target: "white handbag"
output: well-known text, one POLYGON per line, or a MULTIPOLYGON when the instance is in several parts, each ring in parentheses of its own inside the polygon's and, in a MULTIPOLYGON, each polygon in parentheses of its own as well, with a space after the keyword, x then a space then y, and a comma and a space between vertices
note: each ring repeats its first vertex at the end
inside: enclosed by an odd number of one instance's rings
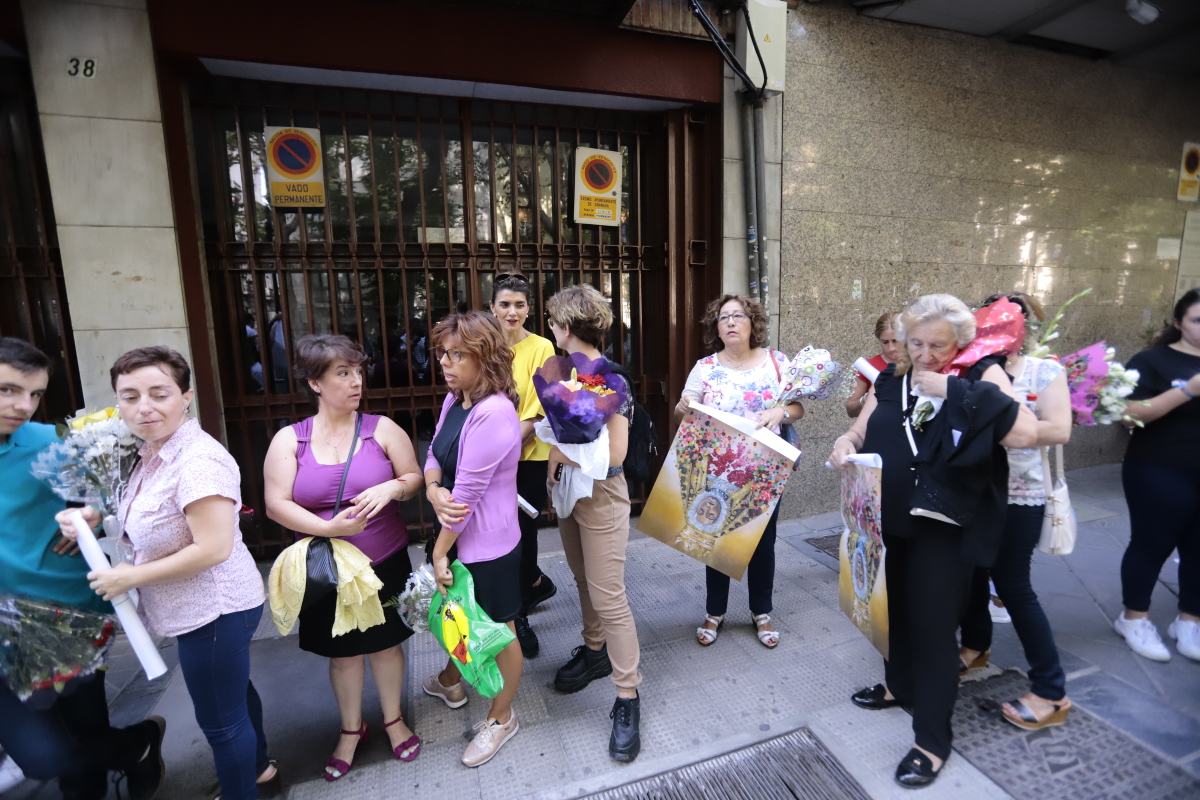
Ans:
POLYGON ((1065 480, 1063 450, 1062 445, 1056 445, 1057 470, 1053 482, 1051 478, 1051 469, 1048 446, 1041 448, 1046 498, 1045 513, 1038 549, 1050 555, 1068 555, 1073 551, 1077 536, 1077 520, 1070 501, 1068 488, 1065 480))

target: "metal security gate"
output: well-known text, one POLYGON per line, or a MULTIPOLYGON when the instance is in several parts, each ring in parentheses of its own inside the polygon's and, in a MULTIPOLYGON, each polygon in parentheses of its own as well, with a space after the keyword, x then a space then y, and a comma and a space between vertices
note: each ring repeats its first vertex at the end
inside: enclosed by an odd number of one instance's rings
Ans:
POLYGON ((82 407, 82 393, 77 371, 60 254, 28 68, 24 62, 0 58, 0 335, 23 338, 35 344, 53 359, 54 367, 45 400, 38 412, 38 419, 60 420, 82 407))
MULTIPOLYGON (((531 277, 535 294, 529 327, 547 336, 544 300, 562 287, 586 281, 612 300, 615 315, 608 355, 627 366, 663 437, 668 429, 667 346, 671 334, 665 252, 665 127, 662 115, 539 106, 211 78, 190 88, 193 141, 216 355, 228 445, 242 467, 246 503, 262 508, 261 464, 274 431, 313 412, 313 406, 291 372, 288 355, 297 339, 310 332, 340 332, 362 343, 370 356, 364 410, 388 415, 408 431, 421 458, 428 446, 444 390, 427 342, 431 325, 451 311, 487 308, 495 274, 520 270, 531 277), (315 127, 321 131, 328 205, 323 209, 272 209, 264 167, 264 125, 315 127), (618 150, 623 164, 621 226, 584 226, 573 223, 571 174, 578 145, 618 150)), ((287 542, 283 530, 262 523, 246 531, 252 546, 266 553, 287 542)), ((424 525, 432 515, 408 503, 410 529, 424 525)))

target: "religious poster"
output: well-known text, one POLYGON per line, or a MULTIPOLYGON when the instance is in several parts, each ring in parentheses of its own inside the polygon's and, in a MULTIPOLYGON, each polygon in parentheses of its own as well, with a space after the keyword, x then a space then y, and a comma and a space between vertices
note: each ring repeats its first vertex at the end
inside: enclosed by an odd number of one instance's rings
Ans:
POLYGON ((844 528, 839 549, 839 605, 842 610, 886 659, 888 655, 888 620, 887 591, 884 567, 886 552, 881 533, 881 482, 882 460, 877 454, 857 454, 850 457, 851 464, 842 470, 841 503, 844 528))
POLYGON ((750 420, 693 402, 681 425, 637 524, 644 533, 740 581, 801 453, 768 429, 758 428, 750 420))

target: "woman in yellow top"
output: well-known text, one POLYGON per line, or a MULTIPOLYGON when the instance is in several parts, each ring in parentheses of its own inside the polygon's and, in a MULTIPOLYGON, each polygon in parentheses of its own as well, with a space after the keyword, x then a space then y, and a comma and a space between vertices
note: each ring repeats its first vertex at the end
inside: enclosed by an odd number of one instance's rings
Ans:
MULTIPOLYGON (((523 445, 517 473, 518 494, 541 513, 547 501, 546 468, 550 447, 533 436, 534 423, 544 415, 532 382, 533 373, 555 354, 554 345, 547 339, 524 328, 530 309, 530 283, 524 275, 517 273, 499 273, 494 282, 491 310, 500 323, 513 353, 513 376, 519 396, 519 415, 523 445)), ((515 621, 516 633, 525 658, 535 658, 539 652, 539 642, 528 622, 528 612, 555 594, 557 590, 550 577, 541 572, 537 564, 538 520, 522 512, 518 516, 521 533, 521 563, 522 609, 515 621)))

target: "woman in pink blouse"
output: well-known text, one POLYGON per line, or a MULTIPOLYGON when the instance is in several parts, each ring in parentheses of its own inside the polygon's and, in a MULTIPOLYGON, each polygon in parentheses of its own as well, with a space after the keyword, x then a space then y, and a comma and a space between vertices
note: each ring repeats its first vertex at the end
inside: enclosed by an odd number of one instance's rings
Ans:
MULTIPOLYGON (((364 389, 363 365, 368 358, 359 345, 342 335, 309 335, 296 343, 295 370, 317 402, 317 414, 277 432, 269 449, 264 468, 266 509, 269 517, 300 535, 341 538, 359 548, 371 561, 373 571, 383 584, 379 596, 387 598, 400 594, 411 572, 406 528, 398 503, 416 496, 423 484, 411 441, 402 428, 385 416, 358 413, 364 389)), ((338 593, 332 592, 306 606, 300 612, 299 648, 329 658, 330 679, 341 717, 341 738, 324 767, 324 779, 333 782, 350 772, 358 745, 368 732, 361 707, 366 665, 370 664, 379 695, 384 730, 395 758, 408 762, 420 755, 421 739, 406 725, 401 710, 405 663, 401 645, 413 632, 390 610, 382 624, 332 637, 338 593)))
MULTIPOLYGON (((140 612, 150 630, 159 636, 177 636, 180 667, 200 726, 212 748, 223 799, 257 798, 260 784, 277 790, 277 768, 267 754, 260 699, 250 679, 250 642, 261 618, 265 597, 261 575, 242 540, 237 520, 241 506, 239 467, 229 453, 187 414, 191 401, 190 368, 182 355, 167 347, 147 347, 128 351, 109 370, 121 417, 142 443, 139 460, 119 501, 118 518, 124 533, 118 545, 130 559, 88 575, 91 587, 107 601, 137 588, 140 598, 140 612)), ((99 513, 89 508, 83 512, 90 525, 99 525, 99 513)), ((67 524, 62 532, 73 537, 73 529, 67 524)))
MULTIPOLYGON (((517 467, 522 448, 521 428, 516 409, 518 396, 512 374, 512 353, 496 318, 479 312, 450 315, 433 328, 434 352, 443 371, 448 389, 424 469, 427 494, 441 525, 431 556, 439 585, 453 584, 449 563, 456 555, 472 576, 477 603, 495 622, 507 622, 512 630, 522 605, 520 531, 517 518, 517 467)), ((515 639, 496 656, 504 685, 461 759, 466 766, 477 767, 491 759, 520 728, 512 706, 524 664, 519 643, 515 639)), ((450 708, 459 708, 469 701, 452 658, 441 673, 428 677, 423 688, 426 693, 440 699, 450 708)))

